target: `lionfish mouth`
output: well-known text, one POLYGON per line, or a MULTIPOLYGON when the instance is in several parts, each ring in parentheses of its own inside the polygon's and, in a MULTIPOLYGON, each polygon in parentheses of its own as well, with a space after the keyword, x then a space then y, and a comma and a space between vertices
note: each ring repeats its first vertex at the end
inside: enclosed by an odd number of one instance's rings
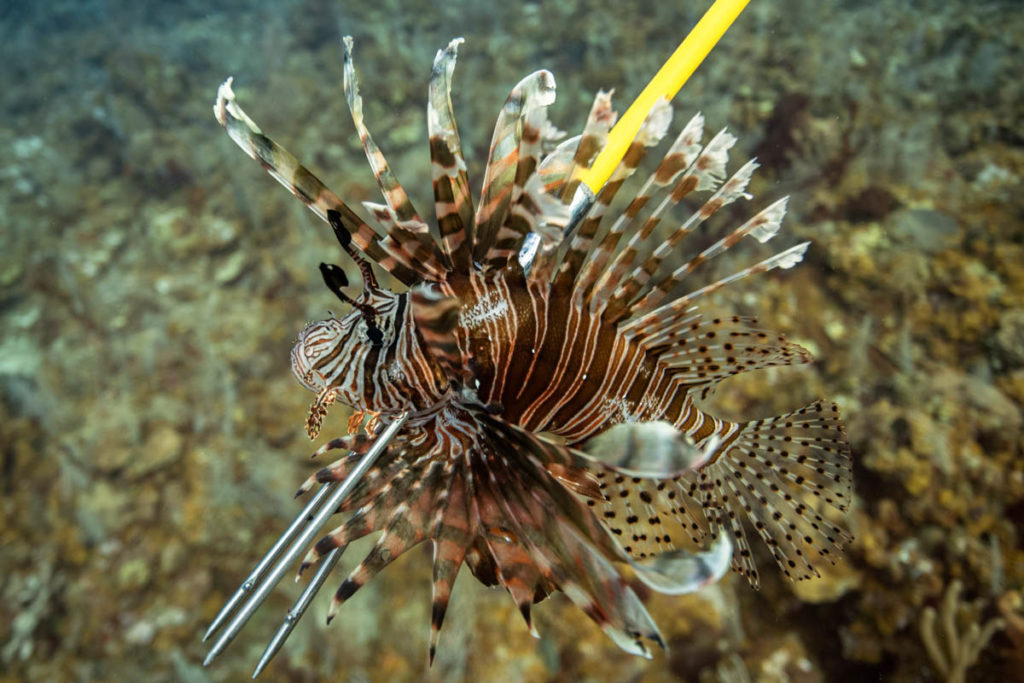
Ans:
MULTIPOLYGON (((730 566, 757 587, 759 579, 747 533, 752 528, 788 578, 815 577, 851 537, 835 520, 851 501, 849 451, 835 405, 822 400, 788 414, 751 422, 728 422, 701 411, 696 402, 732 374, 810 361, 808 351, 744 317, 704 315, 694 303, 738 279, 797 264, 808 246, 804 242, 682 296, 678 292, 694 270, 749 237, 765 243, 779 231, 787 199, 778 200, 698 253, 686 255, 677 246, 723 207, 742 199, 757 163, 750 161, 726 179, 727 152, 737 139, 723 130, 704 144, 702 115, 690 118, 655 170, 617 216, 610 209, 617 192, 668 130, 673 110, 663 99, 654 106, 616 171, 588 209, 570 212, 581 174, 604 146, 616 118, 608 93, 598 93, 581 136, 558 143, 545 111, 554 98, 554 78, 546 70, 529 75, 512 90, 497 119, 480 199, 474 207, 451 105, 451 80, 460 38, 436 54, 427 107, 437 225, 427 228, 365 127, 352 57, 352 40, 345 38, 344 87, 353 119, 385 203, 365 205, 375 224, 365 222, 289 153, 266 136, 236 103, 230 79, 220 88, 214 112, 233 140, 333 228, 344 250, 360 265, 367 289, 389 305, 360 309, 362 334, 351 334, 336 318, 304 327, 292 352, 293 371, 305 387, 317 393, 306 427, 314 438, 332 401, 350 399, 357 414, 348 436, 332 439, 315 452, 351 451, 307 480, 300 493, 325 484, 288 532, 340 510, 352 515, 314 545, 302 567, 322 563, 310 586, 314 594, 350 542, 374 532, 381 536, 337 590, 330 614, 377 573, 413 546, 429 540, 433 547, 433 607, 429 654, 432 662, 454 579, 464 565, 485 585, 500 585, 512 596, 532 633, 531 605, 561 591, 627 652, 650 657, 645 640, 664 641, 625 576, 624 567, 659 594, 687 593, 719 578, 730 566), (699 192, 708 194, 699 209, 661 240, 653 237, 667 210, 699 192), (409 288, 400 295, 378 289, 364 256, 409 288)), ((320 264, 326 286, 345 302, 345 279, 339 266, 320 264)), ((282 629, 285 636, 312 596, 309 588, 282 629)), ((211 659, 240 628, 238 616, 207 657, 211 659)), ((259 668, 284 640, 276 637, 259 668)), ((227 619, 222 610, 210 632, 227 619)))
POLYGON ((290 352, 291 364, 293 374, 305 388, 317 394, 326 388, 326 380, 322 372, 316 367, 326 359, 331 350, 330 341, 341 333, 340 325, 337 320, 331 319, 324 321, 308 323, 300 332, 297 339, 290 352))

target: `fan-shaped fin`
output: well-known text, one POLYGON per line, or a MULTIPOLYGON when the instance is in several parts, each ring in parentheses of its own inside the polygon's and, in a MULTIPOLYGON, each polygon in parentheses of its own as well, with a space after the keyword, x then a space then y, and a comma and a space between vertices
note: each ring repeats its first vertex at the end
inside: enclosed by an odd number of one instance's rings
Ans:
MULTIPOLYGON (((573 521, 574 515, 566 515, 567 509, 553 499, 548 499, 532 487, 532 477, 521 478, 531 467, 512 469, 509 459, 497 458, 490 465, 503 483, 503 494, 499 500, 515 523, 518 537, 525 540, 535 564, 542 574, 551 576, 555 585, 594 621, 625 651, 647 657, 651 656, 641 638, 647 638, 663 644, 660 633, 636 595, 594 542, 608 535, 596 525, 599 536, 591 536, 573 521)), ((579 500, 570 498, 574 505, 579 506, 579 500)), ((615 546, 617 555, 622 551, 615 546)))
MULTIPOLYGON (((712 538, 717 533, 715 528, 727 523, 735 526, 744 516, 769 548, 784 574, 794 580, 818 576, 817 566, 822 562, 832 563, 844 544, 853 540, 849 533, 825 518, 824 508, 829 506, 841 512, 847 511, 851 498, 849 452, 836 406, 828 402, 819 401, 792 413, 743 425, 730 445, 720 450, 716 459, 700 471, 700 488, 706 495, 706 505, 715 513, 708 516, 712 527, 712 538)), ((741 559, 749 556, 749 550, 741 548, 741 559)), ((756 586, 755 572, 749 579, 756 586)))
POLYGON ((392 512, 399 503, 408 499, 421 483, 425 468, 422 462, 409 464, 399 457, 389 462, 386 469, 371 468, 340 507, 338 511, 355 510, 352 516, 338 527, 319 540, 307 554, 300 568, 300 573, 335 548, 343 546, 369 533, 380 530, 393 516, 392 512))

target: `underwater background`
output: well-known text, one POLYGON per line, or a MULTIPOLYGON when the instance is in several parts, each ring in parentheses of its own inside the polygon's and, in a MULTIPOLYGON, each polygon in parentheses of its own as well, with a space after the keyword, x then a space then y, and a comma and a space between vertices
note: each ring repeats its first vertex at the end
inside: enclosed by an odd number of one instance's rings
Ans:
MULTIPOLYGON (((289 371, 288 351, 300 327, 334 304, 315 267, 338 254, 331 232, 235 147, 210 111, 218 85, 231 74, 240 100, 266 132, 301 158, 348 202, 378 197, 341 93, 342 35, 353 34, 368 126, 415 201, 431 196, 424 110, 431 59, 454 36, 466 36, 455 75, 454 105, 476 190, 495 117, 509 89, 526 73, 547 67, 559 82, 552 122, 573 134, 581 128, 596 90, 614 88, 622 112, 708 6, 710 2, 395 2, 245 2, 5 1, 0 8, 0 349, 0 681, 224 681, 245 679, 299 588, 284 581, 229 650, 205 670, 200 635, 221 605, 299 509, 291 494, 313 469, 303 425, 309 398, 289 371)), ((624 654, 563 597, 547 601, 534 614, 543 640, 533 640, 508 597, 460 576, 433 668, 427 670, 430 546, 408 553, 352 598, 328 628, 326 589, 265 674, 263 680, 415 681, 420 680, 851 681, 1024 680, 1024 248, 1022 60, 1024 13, 1015 2, 754 0, 675 100, 676 130, 696 111, 741 137, 730 168, 755 154, 762 164, 742 216, 788 192, 787 239, 814 240, 800 267, 722 290, 721 309, 757 317, 815 353, 818 363, 726 382, 716 400, 722 411, 756 417, 782 413, 825 395, 838 400, 853 447, 856 503, 851 522, 856 541, 823 579, 792 585, 766 565, 759 593, 733 574, 696 595, 647 599, 669 645, 650 662, 624 654)), ((324 433, 342 433, 346 415, 336 410, 324 433)), ((351 550, 329 587, 362 555, 351 550)))

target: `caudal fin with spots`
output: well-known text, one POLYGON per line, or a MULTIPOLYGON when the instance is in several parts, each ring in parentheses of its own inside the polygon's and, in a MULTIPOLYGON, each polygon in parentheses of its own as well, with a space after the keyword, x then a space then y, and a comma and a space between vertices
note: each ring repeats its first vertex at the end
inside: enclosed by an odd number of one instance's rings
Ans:
POLYGON ((791 413, 745 424, 725 451, 700 471, 698 487, 713 536, 726 527, 735 544, 734 568, 745 575, 756 588, 759 582, 741 520, 745 519, 767 545, 784 574, 795 581, 816 577, 823 562, 834 564, 837 554, 853 537, 832 520, 828 507, 845 514, 850 504, 852 479, 849 448, 836 404, 826 401, 819 401, 791 413))

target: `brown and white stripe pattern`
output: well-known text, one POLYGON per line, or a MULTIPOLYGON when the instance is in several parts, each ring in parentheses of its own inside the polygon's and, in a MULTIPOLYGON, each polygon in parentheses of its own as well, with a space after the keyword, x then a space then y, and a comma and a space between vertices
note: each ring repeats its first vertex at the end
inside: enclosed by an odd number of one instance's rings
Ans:
POLYGON ((510 92, 494 129, 479 205, 475 212, 451 103, 451 82, 459 39, 436 55, 427 105, 437 228, 426 227, 365 127, 350 43, 346 38, 345 91, 357 131, 384 199, 382 204, 366 204, 374 223, 366 223, 289 154, 266 136, 236 103, 228 80, 218 94, 215 115, 241 147, 324 219, 329 211, 340 242, 354 256, 349 244, 410 288, 398 294, 379 288, 367 266, 362 294, 348 298, 339 269, 323 266, 331 290, 353 305, 350 313, 306 326, 292 352, 293 371, 316 396, 309 422, 318 427, 332 401, 372 416, 365 430, 329 441, 316 452, 353 451, 317 472, 299 490, 344 478, 374 440, 374 425, 404 410, 412 414, 404 429, 341 507, 352 514, 309 552, 307 563, 372 532, 381 534, 373 549, 340 586, 331 612, 395 558, 424 540, 433 543, 433 605, 430 656, 434 654, 455 577, 464 565, 484 584, 506 588, 532 631, 531 605, 557 590, 563 592, 628 652, 649 654, 645 640, 662 641, 656 627, 620 571, 627 564, 653 589, 671 593, 694 589, 716 576, 716 557, 733 546, 732 566, 757 586, 759 579, 747 533, 753 528, 785 574, 795 579, 816 575, 821 562, 832 562, 849 536, 827 508, 843 513, 851 502, 849 450, 835 406, 823 400, 773 419, 732 423, 701 411, 696 401, 725 378, 748 370, 809 362, 810 353, 749 319, 703 312, 693 302, 743 277, 796 264, 808 245, 798 245, 678 298, 672 294, 690 273, 749 236, 764 242, 778 233, 787 200, 779 200, 669 272, 662 272, 679 245, 722 207, 743 197, 756 163, 750 161, 726 181, 727 152, 736 139, 723 130, 702 147, 704 117, 694 115, 619 216, 610 215, 612 202, 649 149, 663 137, 672 112, 664 101, 654 108, 626 156, 581 223, 565 231, 566 208, 583 170, 603 146, 615 117, 609 94, 599 93, 582 134, 543 154, 547 106, 554 97, 554 78, 544 70, 525 78, 510 92), (631 457, 610 453, 594 438, 623 423, 645 438, 680 438, 705 456, 661 471, 630 471, 631 457), (657 245, 650 237, 680 199, 710 192, 698 210, 657 245), (528 273, 515 256, 530 233, 541 234, 541 249, 528 273))

